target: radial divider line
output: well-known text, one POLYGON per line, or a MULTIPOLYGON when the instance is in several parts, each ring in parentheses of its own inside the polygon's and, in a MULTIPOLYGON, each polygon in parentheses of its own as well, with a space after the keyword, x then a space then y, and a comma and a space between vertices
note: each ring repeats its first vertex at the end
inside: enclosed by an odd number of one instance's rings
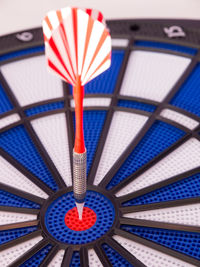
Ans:
POLYGON ((39 220, 31 220, 33 221, 28 221, 15 223, 3 225, 0 225, 0 231, 3 231, 8 230, 21 228, 28 227, 37 226, 39 224, 39 220))
POLYGON ((122 207, 120 209, 121 213, 123 214, 135 212, 145 211, 159 209, 175 207, 180 206, 193 204, 197 204, 200 203, 200 198, 198 197, 194 197, 196 198, 188 198, 171 201, 162 202, 158 202, 150 204, 142 205, 137 205, 122 207))
POLYGON ((9 86, 7 82, 1 73, 0 71, 0 81, 9 99, 13 106, 13 107, 18 108, 18 112, 21 118, 24 119, 24 124, 23 124, 29 135, 38 151, 40 155, 47 167, 50 172, 55 180, 55 181, 60 189, 66 186, 61 176, 49 156, 38 137, 29 121, 25 119, 27 117, 26 116, 23 110, 14 94, 9 86))
POLYGON ((40 204, 41 206, 44 202, 46 200, 35 195, 28 193, 25 191, 20 190, 15 188, 2 183, 0 183, 0 190, 3 190, 18 196, 22 198, 24 198, 36 203, 40 204))
POLYGON ((193 265, 195 265, 199 266, 200 262, 196 259, 181 253, 174 250, 158 244, 152 241, 150 241, 144 238, 142 238, 134 234, 131 234, 127 232, 120 229, 115 229, 115 234, 119 235, 125 238, 133 241, 143 245, 147 247, 149 247, 154 250, 157 250, 163 253, 176 258, 182 261, 184 261, 193 265))
POLYGON ((134 256, 127 250, 124 248, 117 242, 112 238, 107 237, 105 242, 114 250, 126 260, 130 263, 131 263, 132 266, 137 267, 146 267, 146 265, 145 265, 134 256))
MULTIPOLYGON (((167 148, 151 160, 145 164, 137 170, 132 174, 123 180, 111 189, 110 192, 112 192, 113 195, 125 186, 134 180, 140 175, 141 175, 146 171, 153 166, 162 159, 170 153, 186 142, 192 136, 191 132, 187 133, 181 138, 173 144, 167 148)), ((106 187, 108 183, 112 180, 115 171, 116 170, 112 168, 99 185, 103 187, 106 187), (111 176, 111 172, 112 170, 112 174, 111 176)), ((141 141, 141 131, 139 135, 135 138, 136 145, 133 145, 134 149, 137 145, 138 144, 137 139, 140 139, 141 141)), ((123 159, 124 152, 121 157, 120 157, 118 161, 124 160, 123 159)), ((147 132, 145 128, 143 138, 147 132)), ((131 152, 130 153, 134 150, 133 149, 130 148, 131 152)), ((147 121, 147 123, 152 119, 151 117, 149 121, 147 121)), ((116 165, 115 163, 114 167, 116 165)), ((150 127, 152 126, 151 124, 150 127)))
MULTIPOLYGON (((19 244, 29 240, 38 236, 42 234, 42 230, 39 230, 35 231, 31 233, 24 236, 20 237, 8 242, 1 245, 0 246, 0 252, 4 250, 12 247, 19 244)), ((14 265, 15 267, 19 265, 14 265)))
POLYGON ((0 155, 5 159, 20 172, 24 175, 32 182, 42 189, 46 194, 51 195, 55 192, 50 188, 42 181, 33 174, 22 165, 15 159, 9 154, 7 152, 0 148, 0 155))
POLYGON ((33 209, 25 208, 21 208, 13 206, 0 206, 0 211, 13 212, 29 214, 38 215, 40 211, 39 209, 33 209))
POLYGON ((73 181, 73 150, 75 137, 73 123, 72 113, 70 109, 71 108, 70 103, 70 93, 69 95, 70 88, 68 83, 62 82, 63 86, 63 92, 65 100, 64 102, 65 110, 66 110, 65 113, 67 129, 66 129, 68 137, 69 151, 70 157, 71 175, 73 181))
MULTIPOLYGON (((159 104, 157 108, 152 114, 139 133, 133 140, 121 156, 116 162, 110 170, 105 176, 99 185, 99 186, 104 187, 106 187, 108 183, 109 183, 128 157, 135 148, 146 134, 147 132, 156 120, 164 106, 170 102, 171 100, 181 87, 182 85, 187 79, 197 64, 198 62, 198 56, 200 55, 200 51, 193 59, 182 75, 168 94, 165 98, 162 103, 159 104)), ((119 189, 115 189, 115 186, 112 190, 112 193, 117 191, 119 189)), ((118 183, 117 188, 118 188, 122 187, 118 183)), ((130 181, 126 182, 129 183, 130 181)))
POLYGON ((71 262, 73 253, 73 251, 72 247, 68 247, 65 252, 61 266, 62 267, 69 267, 71 266, 71 262))
POLYGON ((101 244, 105 243, 105 240, 102 240, 104 241, 100 243, 96 243, 94 246, 95 253, 96 253, 99 259, 104 267, 112 267, 112 265, 109 260, 106 254, 101 247, 101 244))
POLYGON ((47 267, 52 260, 59 250, 59 245, 55 245, 55 246, 51 248, 50 252, 48 254, 39 266, 42 267, 47 267))
POLYGON ((88 249, 85 247, 81 247, 80 250, 80 263, 81 267, 88 267, 89 265, 88 253, 88 249))
POLYGON ((123 217, 124 218, 120 218, 120 223, 122 224, 138 226, 148 227, 152 228, 156 228, 172 230, 184 231, 191 232, 200 233, 200 228, 199 226, 195 226, 179 224, 172 223, 160 222, 148 220, 142 219, 138 219, 123 217))
POLYGON ((128 201, 135 198, 146 194, 174 183, 182 180, 198 173, 200 173, 200 167, 198 167, 191 170, 185 172, 178 175, 176 175, 163 181, 158 182, 146 187, 131 193, 125 195, 120 197, 118 197, 118 202, 119 200, 120 204, 128 201))
POLYGON ((47 239, 44 239, 42 240, 37 244, 33 247, 20 257, 13 262, 13 263, 9 265, 9 267, 13 267, 20 266, 28 260, 38 252, 50 243, 49 242, 47 239))
POLYGON ((105 120, 101 134, 99 140, 100 140, 97 146, 94 156, 91 168, 88 177, 88 184, 93 184, 97 170, 101 156, 103 152, 104 145, 109 131, 114 112, 114 108, 113 107, 117 105, 117 101, 118 101, 117 97, 119 93, 121 87, 125 72, 128 62, 129 56, 131 51, 131 47, 133 43, 133 39, 132 38, 129 40, 129 44, 125 50, 124 58, 122 63, 118 77, 114 91, 111 101, 109 110, 105 120))

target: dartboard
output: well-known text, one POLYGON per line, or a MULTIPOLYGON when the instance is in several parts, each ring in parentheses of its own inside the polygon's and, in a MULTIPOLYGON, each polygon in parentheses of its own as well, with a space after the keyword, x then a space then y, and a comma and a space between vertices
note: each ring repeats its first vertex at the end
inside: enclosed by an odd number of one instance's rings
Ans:
POLYGON ((74 143, 74 104, 71 87, 46 71, 42 32, 40 28, 0 37, 0 225, 0 266, 57 266, 88 266, 92 267, 105 266, 144 266, 161 267, 200 266, 200 98, 200 23, 196 21, 148 20, 113 20, 108 22, 112 38, 112 61, 111 68, 85 86, 84 113, 84 134, 88 157, 87 164, 87 173, 88 187, 85 208, 85 217, 80 222, 74 214, 74 201, 72 189, 72 154, 74 143))

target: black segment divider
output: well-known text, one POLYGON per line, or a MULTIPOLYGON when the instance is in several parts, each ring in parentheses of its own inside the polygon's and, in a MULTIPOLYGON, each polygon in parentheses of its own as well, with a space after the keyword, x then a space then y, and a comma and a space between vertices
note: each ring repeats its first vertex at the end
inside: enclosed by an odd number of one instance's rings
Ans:
POLYGON ((43 204, 45 200, 44 199, 32 194, 26 192, 15 188, 4 184, 2 183, 0 183, 0 190, 3 190, 15 195, 19 196, 19 197, 27 199, 40 205, 42 205, 43 204))
POLYGON ((59 251, 59 247, 58 245, 54 245, 56 246, 52 247, 49 253, 45 258, 40 265, 40 267, 47 267, 58 252, 59 251))
POLYGON ((29 221, 14 223, 3 225, 0 226, 0 231, 10 230, 27 227, 36 226, 39 224, 39 220, 31 220, 29 221))
POLYGON ((0 211, 12 212, 17 213, 31 214, 38 215, 40 211, 39 209, 22 208, 10 206, 0 206, 0 211))
MULTIPOLYGON (((8 249, 14 246, 24 242, 32 239, 36 237, 41 236, 42 232, 41 230, 36 230, 38 231, 35 231, 31 233, 21 237, 17 238, 6 243, 0 245, 0 252, 6 249, 8 249)), ((16 264, 15 266, 17 266, 16 264)))
POLYGON ((200 228, 197 226, 191 226, 179 224, 172 223, 168 223, 155 221, 140 219, 135 219, 126 217, 124 218, 120 218, 120 223, 123 224, 130 225, 147 227, 164 229, 173 230, 184 231, 191 232, 200 233, 200 228))
POLYGON ((103 250, 101 246, 104 242, 105 243, 105 241, 103 242, 99 242, 94 245, 95 254, 96 253, 99 259, 104 267, 112 267, 112 265, 109 260, 107 256, 103 250))
POLYGON ((61 267, 70 267, 71 262, 73 253, 73 251, 71 247, 68 247, 65 251, 64 257, 62 262, 61 267))
POLYGON ((23 174, 34 183, 39 187, 45 192, 49 195, 53 194, 53 191, 43 182, 35 176, 30 172, 16 160, 6 152, 2 149, 0 147, 0 155, 2 156, 12 165, 19 171, 23 174))
POLYGON ((132 212, 136 212, 143 211, 159 209, 174 207, 186 205, 195 204, 200 203, 200 199, 199 197, 196 197, 192 198, 188 198, 175 200, 169 201, 152 203, 148 204, 140 205, 127 206, 123 207, 120 208, 120 211, 124 214, 132 212))
POLYGON ((89 267, 88 251, 88 249, 84 247, 83 246, 80 250, 80 259, 81 267, 89 267))

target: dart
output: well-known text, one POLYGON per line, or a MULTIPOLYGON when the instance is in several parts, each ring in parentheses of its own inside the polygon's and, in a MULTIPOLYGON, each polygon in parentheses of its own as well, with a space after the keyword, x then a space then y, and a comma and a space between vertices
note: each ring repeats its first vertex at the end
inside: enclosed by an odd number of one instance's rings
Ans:
POLYGON ((75 129, 75 141, 73 153, 73 192, 80 220, 82 219, 82 215, 85 199, 87 186, 86 179, 86 172, 87 152, 84 141, 83 120, 83 109, 84 85, 99 75, 110 67, 111 61, 111 38, 108 30, 106 27, 102 13, 98 11, 90 9, 84 9, 67 7, 60 10, 54 11, 50 11, 44 19, 43 24, 43 29, 45 44, 45 51, 48 69, 54 72, 62 79, 73 86, 73 94, 75 105, 75 129))

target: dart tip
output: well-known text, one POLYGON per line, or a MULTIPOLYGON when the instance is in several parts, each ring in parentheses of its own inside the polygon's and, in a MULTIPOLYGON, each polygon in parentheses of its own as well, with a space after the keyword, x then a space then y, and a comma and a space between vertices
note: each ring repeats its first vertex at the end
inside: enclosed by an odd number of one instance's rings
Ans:
POLYGON ((75 202, 76 204, 77 209, 79 218, 79 220, 82 220, 83 208, 85 203, 83 202, 84 203, 79 203, 75 202))

